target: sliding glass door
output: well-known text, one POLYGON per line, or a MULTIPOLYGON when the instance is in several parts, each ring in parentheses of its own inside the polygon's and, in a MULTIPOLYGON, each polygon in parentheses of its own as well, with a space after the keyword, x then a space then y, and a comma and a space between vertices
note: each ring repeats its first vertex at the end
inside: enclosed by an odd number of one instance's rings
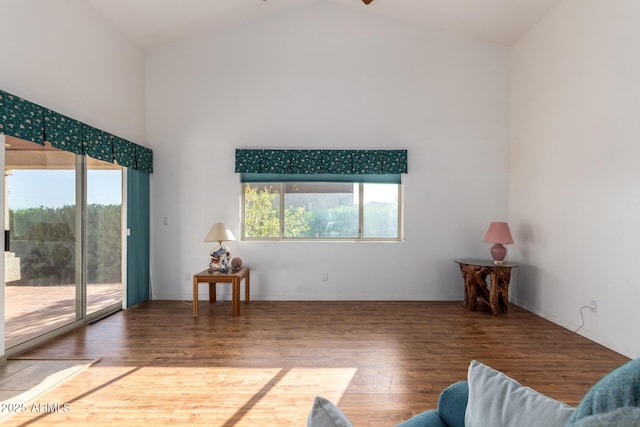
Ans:
POLYGON ((87 175, 87 269, 87 316, 91 317, 112 309, 114 305, 116 309, 122 306, 122 177, 122 169, 114 164, 89 159, 87 175))
POLYGON ((122 188, 121 168, 68 152, 6 136, 5 141, 5 348, 10 349, 76 323, 82 323, 93 314, 101 314, 107 310, 120 308, 122 303, 121 230, 122 188))

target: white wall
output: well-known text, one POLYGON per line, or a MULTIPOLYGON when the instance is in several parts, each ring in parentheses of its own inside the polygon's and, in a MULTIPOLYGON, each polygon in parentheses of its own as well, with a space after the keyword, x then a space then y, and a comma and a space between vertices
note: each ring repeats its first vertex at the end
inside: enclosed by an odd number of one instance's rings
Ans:
POLYGON ((0 14, 3 18, 0 28, 0 88, 4 90, 96 127, 140 144, 145 144, 144 54, 122 35, 85 1, 79 0, 50 1, 34 0, 3 0, 0 4, 0 14))
POLYGON ((518 304, 574 331, 581 325, 580 308, 596 299, 598 306, 597 315, 584 309, 585 325, 580 333, 630 357, 640 357, 640 311, 636 308, 640 297, 640 271, 637 266, 640 255, 640 72, 640 3, 635 0, 565 0, 533 30, 514 46, 509 52, 510 132, 509 186, 509 218, 516 243, 511 253, 524 264, 516 294, 512 293, 518 304))
MULTIPOLYGON (((3 0, 0 4, 0 15, 2 19, 0 26, 0 89, 4 90, 86 123, 141 144, 145 144, 144 107, 144 54, 110 26, 87 2, 79 0, 50 1, 34 0, 3 0)), ((0 308, 0 318, 4 325, 4 303, 0 308)), ((4 174, 0 174, 0 188, 4 187, 4 174)), ((0 344, 0 354, 4 354, 4 340, 0 344)))
POLYGON ((462 279, 453 258, 468 256, 488 256, 489 246, 481 241, 490 221, 507 219, 507 139, 506 50, 501 47, 426 28, 414 27, 326 2, 315 2, 279 15, 207 32, 149 52, 147 66, 147 136, 154 146, 153 209, 152 217, 154 294, 156 299, 192 299, 191 275, 207 266, 211 245, 201 242, 212 222, 224 221, 238 237, 240 184, 234 170, 234 148, 366 148, 409 149, 409 168, 405 189, 405 241, 401 243, 325 242, 230 242, 232 255, 241 256, 252 269, 252 298, 276 300, 404 300, 462 300, 462 279), (321 282, 321 272, 328 272, 329 281, 321 282))

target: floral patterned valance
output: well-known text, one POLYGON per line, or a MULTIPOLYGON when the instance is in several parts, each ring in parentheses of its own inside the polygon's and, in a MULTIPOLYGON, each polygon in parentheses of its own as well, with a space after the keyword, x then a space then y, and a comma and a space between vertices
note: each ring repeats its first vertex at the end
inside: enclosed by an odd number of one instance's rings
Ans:
POLYGON ((77 154, 89 156, 93 158, 146 172, 153 173, 153 155, 152 150, 111 134, 30 102, 24 99, 0 90, 0 133, 31 141, 43 145, 47 140, 52 147, 77 154))
POLYGON ((136 161, 137 165, 136 169, 142 171, 152 173, 153 171, 153 153, 151 149, 139 145, 135 145, 136 151, 136 161))
POLYGON ((12 136, 44 145, 44 137, 43 108, 37 105, 23 99, 4 92, 0 91, 0 132, 12 136))
POLYGON ((236 149, 236 159, 235 172, 240 173, 265 174, 291 174, 304 175, 315 174, 350 175, 381 175, 402 174, 407 173, 407 150, 289 150, 267 149, 236 149))
POLYGON ((82 123, 48 109, 46 109, 44 119, 44 140, 50 142, 53 147, 61 150, 68 151, 81 155, 84 154, 83 146, 82 142, 83 138, 84 125, 82 123))
POLYGON ((115 137, 112 142, 113 151, 114 159, 120 166, 137 169, 136 145, 131 143, 128 141, 118 137, 115 137))

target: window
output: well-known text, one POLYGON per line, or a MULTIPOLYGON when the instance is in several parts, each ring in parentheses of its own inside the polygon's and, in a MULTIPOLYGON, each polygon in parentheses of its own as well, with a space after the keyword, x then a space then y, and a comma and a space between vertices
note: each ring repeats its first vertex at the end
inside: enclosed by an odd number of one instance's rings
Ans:
POLYGON ((394 184, 335 182, 244 182, 242 186, 243 192, 242 215, 242 239, 250 240, 401 240, 401 205, 402 184, 394 184))

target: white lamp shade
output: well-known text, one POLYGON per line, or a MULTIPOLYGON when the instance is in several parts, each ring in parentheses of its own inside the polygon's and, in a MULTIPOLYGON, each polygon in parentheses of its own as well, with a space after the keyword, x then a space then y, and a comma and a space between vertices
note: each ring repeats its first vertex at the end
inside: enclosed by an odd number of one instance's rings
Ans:
POLYGON ((229 241, 234 241, 235 238, 230 230, 226 227, 224 223, 218 222, 212 225, 205 237, 204 242, 211 242, 218 241, 216 242, 229 241))

